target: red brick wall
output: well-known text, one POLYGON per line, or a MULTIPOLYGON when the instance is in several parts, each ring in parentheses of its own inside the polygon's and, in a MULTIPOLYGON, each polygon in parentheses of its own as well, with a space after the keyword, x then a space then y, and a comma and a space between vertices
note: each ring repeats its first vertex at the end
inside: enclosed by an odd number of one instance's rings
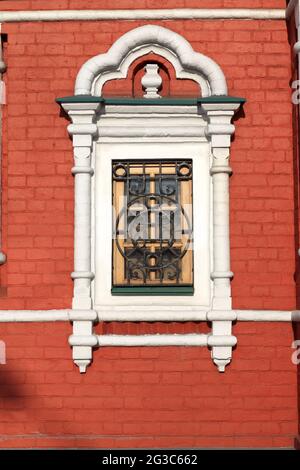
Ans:
POLYGON ((9 325, 1 327, 1 336, 7 342, 8 354, 8 363, 0 369, 1 384, 0 389, 1 410, 0 433, 0 446, 72 447, 77 446, 94 447, 162 447, 251 446, 255 447, 292 446, 294 437, 297 432, 296 373, 290 362, 290 345, 292 335, 289 327, 276 324, 244 324, 234 328, 240 340, 232 364, 224 374, 219 374, 211 362, 208 351, 204 348, 103 348, 95 353, 93 364, 86 375, 80 375, 73 365, 66 343, 70 328, 63 325, 36 325, 9 325))
MULTIPOLYGON (((297 373, 290 360, 293 335, 292 326, 284 324, 243 323, 234 327, 239 341, 232 362, 225 374, 218 374, 205 348, 108 348, 96 351, 93 366, 81 377, 72 362, 67 340, 71 330, 68 324, 0 325, 0 336, 7 344, 7 366, 0 366, 0 443, 2 447, 19 446, 114 446, 119 447, 150 446, 291 446, 297 431, 297 373)), ((3 198, 3 244, 9 260, 1 269, 2 294, 0 309, 70 308, 72 292, 71 272, 73 260, 73 213, 72 146, 66 130, 67 122, 54 101, 56 97, 73 94, 74 81, 80 66, 91 56, 105 51, 120 35, 144 22, 86 22, 7 24, 2 29, 9 37, 4 51, 8 70, 5 76, 8 94, 4 113, 3 198)), ((296 305, 294 274, 295 266, 292 115, 289 85, 291 61, 285 21, 235 21, 177 21, 155 22, 180 33, 191 42, 195 49, 211 57, 221 65, 227 77, 230 94, 247 97, 247 102, 236 123, 236 135, 232 145, 231 162, 234 174, 231 180, 231 234, 234 308, 291 309, 296 305)), ((107 324, 101 327, 104 332, 162 332, 207 331, 207 325, 107 324)), ((99 7, 101 2, 71 1, 60 2, 62 7, 99 7)), ((284 2, 256 1, 242 7, 283 7, 284 2)), ((211 1, 200 6, 241 6, 241 2, 211 1)), ((42 8, 44 1, 18 2, 18 8, 42 8)), ((168 2, 168 7, 199 6, 199 2, 168 2)), ((118 3, 118 7, 132 7, 130 0, 118 3)), ((5 8, 14 8, 15 2, 2 2, 5 8)), ((157 2, 146 1, 144 6, 155 7, 157 2)))

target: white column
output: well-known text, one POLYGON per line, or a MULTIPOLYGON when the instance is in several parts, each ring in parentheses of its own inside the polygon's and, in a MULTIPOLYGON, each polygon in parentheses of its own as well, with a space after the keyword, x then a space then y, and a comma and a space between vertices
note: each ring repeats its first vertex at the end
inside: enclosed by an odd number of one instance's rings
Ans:
MULTIPOLYGON (((234 132, 234 126, 230 123, 234 113, 239 107, 241 103, 211 103, 202 103, 202 107, 206 114, 207 122, 207 127, 206 134, 211 143, 211 154, 212 158, 211 171, 213 190, 213 269, 211 273, 211 278, 213 281, 213 289, 212 310, 209 314, 209 320, 212 321, 212 334, 215 336, 231 336, 232 332, 232 321, 235 317, 235 313, 231 311, 232 306, 231 299, 231 289, 230 282, 233 275, 230 268, 230 248, 229 225, 229 178, 232 171, 229 165, 229 155, 231 140, 231 136, 234 132)), ((212 357, 220 372, 224 372, 227 364, 230 363, 232 355, 232 346, 212 346, 212 357)))
MULTIPOLYGON (((62 107, 66 110, 72 121, 68 128, 68 132, 73 137, 74 157, 74 166, 72 170, 75 180, 74 234, 74 271, 70 274, 74 282, 74 290, 72 306, 74 310, 86 310, 86 320, 75 320, 75 316, 73 323, 73 336, 93 337, 93 320, 95 316, 92 310, 91 285, 94 275, 91 270, 91 181, 94 171, 91 166, 91 158, 93 147, 93 139, 97 135, 96 114, 99 107, 99 103, 86 103, 62 103, 62 107)), ((80 372, 85 372, 92 359, 92 349, 91 342, 88 341, 86 345, 82 344, 73 346, 73 360, 78 365, 80 372)))

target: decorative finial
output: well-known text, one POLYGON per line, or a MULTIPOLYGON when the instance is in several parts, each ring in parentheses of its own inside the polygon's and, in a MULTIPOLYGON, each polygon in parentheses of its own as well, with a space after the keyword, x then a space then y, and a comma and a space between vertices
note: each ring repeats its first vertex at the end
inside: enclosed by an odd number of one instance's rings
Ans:
POLYGON ((147 64, 145 67, 145 75, 143 76, 141 81, 143 89, 145 90, 144 98, 161 98, 161 97, 158 93, 158 91, 162 84, 162 79, 158 72, 159 68, 157 64, 147 64))

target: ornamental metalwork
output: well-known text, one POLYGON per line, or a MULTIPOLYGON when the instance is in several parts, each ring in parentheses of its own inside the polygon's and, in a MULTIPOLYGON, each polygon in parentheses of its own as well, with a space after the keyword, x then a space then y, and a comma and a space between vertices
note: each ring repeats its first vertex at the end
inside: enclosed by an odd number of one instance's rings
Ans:
POLYGON ((121 160, 113 162, 112 171, 114 219, 113 256, 113 286, 162 286, 193 285, 192 222, 192 160, 121 160))

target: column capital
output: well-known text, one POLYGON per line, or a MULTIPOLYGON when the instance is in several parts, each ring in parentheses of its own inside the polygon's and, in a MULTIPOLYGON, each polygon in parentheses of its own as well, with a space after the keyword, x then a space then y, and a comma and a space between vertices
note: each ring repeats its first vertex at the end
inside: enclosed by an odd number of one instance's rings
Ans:
POLYGON ((62 108, 66 111, 72 122, 72 123, 68 125, 68 133, 72 136, 75 158, 86 158, 90 155, 93 139, 98 136, 98 131, 96 123, 97 114, 101 106, 101 103, 89 102, 63 102, 61 104, 62 108))
POLYGON ((63 109, 67 112, 71 119, 74 124, 86 124, 94 122, 96 116, 102 104, 98 102, 81 102, 61 102, 60 104, 63 109))
POLYGON ((240 102, 231 103, 231 102, 212 102, 208 103, 201 103, 201 107, 204 113, 204 116, 207 121, 207 126, 205 132, 206 136, 210 139, 212 153, 217 159, 220 154, 220 149, 224 149, 222 157, 224 157, 224 154, 229 155, 229 150, 231 143, 231 137, 235 131, 235 126, 231 122, 233 116, 240 106, 240 102), (218 149, 218 154, 216 151, 218 149))

